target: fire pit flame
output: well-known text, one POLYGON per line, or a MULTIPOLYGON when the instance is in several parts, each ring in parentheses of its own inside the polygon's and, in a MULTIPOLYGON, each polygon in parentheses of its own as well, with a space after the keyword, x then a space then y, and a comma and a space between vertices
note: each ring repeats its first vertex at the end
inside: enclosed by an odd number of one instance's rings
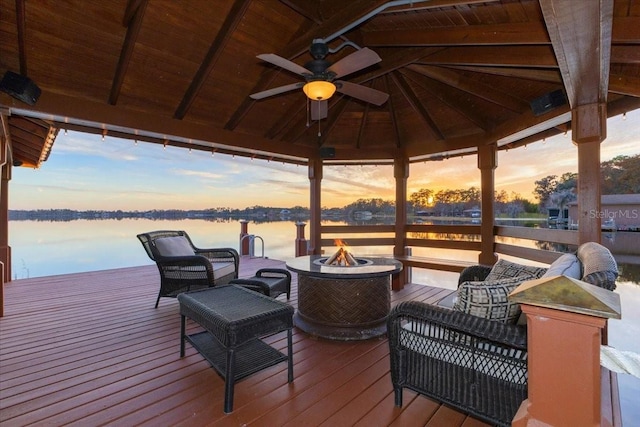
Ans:
POLYGON ((324 265, 345 266, 355 266, 359 264, 357 260, 351 254, 347 248, 346 244, 339 240, 337 240, 335 245, 339 246, 338 250, 330 257, 325 261, 324 265))

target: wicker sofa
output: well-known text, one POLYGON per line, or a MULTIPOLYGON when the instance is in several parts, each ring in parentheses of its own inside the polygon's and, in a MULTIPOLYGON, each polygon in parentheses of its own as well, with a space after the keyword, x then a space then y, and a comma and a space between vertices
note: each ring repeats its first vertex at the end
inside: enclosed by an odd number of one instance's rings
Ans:
MULTIPOLYGON (((502 426, 509 426, 522 401, 527 398, 527 326, 518 321, 520 307, 507 302, 505 307, 492 308, 500 320, 480 316, 486 306, 474 307, 474 300, 484 300, 472 292, 492 285, 484 281, 500 263, 504 273, 517 268, 517 264, 499 261, 495 266, 475 266, 465 269, 460 275, 457 301, 452 309, 414 301, 400 303, 391 311, 388 322, 391 374, 396 406, 402 406, 402 391, 406 388, 449 405, 489 423, 502 426)), ((525 268, 526 273, 518 277, 568 275, 610 290, 614 290, 617 271, 615 260, 607 249, 597 243, 587 243, 580 246, 575 255, 565 254, 547 269, 525 268)), ((506 299, 510 290, 519 285, 518 280, 498 279, 497 293, 484 289, 490 307, 501 295, 506 299)))
POLYGON ((232 279, 238 279, 239 263, 239 256, 237 250, 230 248, 218 248, 202 249, 195 246, 185 231, 161 230, 142 233, 137 235, 147 254, 157 265, 161 279, 160 288, 155 306, 157 308, 161 297, 175 297, 180 293, 229 283, 232 279))

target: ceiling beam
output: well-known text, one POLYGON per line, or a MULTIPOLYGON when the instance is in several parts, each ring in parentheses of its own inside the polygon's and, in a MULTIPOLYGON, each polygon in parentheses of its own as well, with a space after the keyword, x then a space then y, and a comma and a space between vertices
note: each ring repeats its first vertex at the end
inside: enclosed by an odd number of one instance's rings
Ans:
MULTIPOLYGON (((142 0, 142 2, 136 3, 135 12, 133 18, 128 21, 127 31, 118 62, 111 89, 109 99, 109 104, 116 105, 118 100, 121 89, 133 52, 140 29, 142 25, 142 21, 148 0, 142 0)), ((135 0, 130 1, 135 2, 135 0)))
POLYGON ((362 34, 365 45, 369 47, 383 46, 391 47, 463 45, 500 45, 545 44, 551 43, 546 30, 542 22, 518 23, 483 25, 452 26, 448 28, 436 27, 432 29, 398 29, 379 31, 370 31, 362 34))
POLYGON ((20 74, 24 76, 28 75, 25 38, 26 30, 26 15, 25 8, 26 0, 16 0, 16 22, 18 42, 18 46, 20 70, 20 74))
POLYGON ((361 143, 366 127, 368 117, 368 113, 370 108, 370 104, 366 103, 364 110, 362 114, 358 135, 357 134, 355 148, 360 149, 361 147, 361 143))
POLYGON ((263 151, 284 156, 308 158, 312 152, 304 147, 293 147, 287 143, 270 140, 251 135, 230 131, 204 124, 174 119, 168 116, 164 117, 158 115, 92 101, 86 99, 62 95, 43 90, 37 104, 24 109, 24 104, 5 94, 0 92, 0 105, 6 106, 15 114, 51 120, 60 123, 72 123, 101 130, 106 129, 136 135, 145 135, 162 139, 169 138, 177 141, 197 140, 209 147, 229 146, 238 152, 263 151))
MULTIPOLYGON (((448 46, 446 45, 533 45, 548 44, 552 42, 544 22, 525 22, 499 24, 455 26, 449 28, 435 27, 431 30, 427 29, 408 29, 400 28, 391 30, 371 31, 362 33, 363 43, 369 47, 448 46)), ((616 18, 610 40, 617 44, 635 44, 640 43, 640 38, 637 29, 640 25, 640 17, 627 17, 623 18, 616 18)), ((560 0, 556 0, 556 4, 563 4, 567 10, 575 9, 573 3, 560 0)), ((579 9, 589 8, 593 4, 600 3, 593 0, 581 2, 579 9)), ((585 32, 589 30, 583 21, 583 28, 585 32)), ((613 2, 606 2, 612 7, 613 2)), ((552 0, 544 0, 548 2, 552 0)))
POLYGON ((497 87, 490 86, 476 80, 472 80, 453 70, 432 66, 427 66, 409 65, 407 68, 448 85, 486 100, 516 113, 520 113, 529 108, 529 103, 507 93, 500 91, 497 87))
POLYGON ((389 74, 392 80, 401 93, 409 103, 413 109, 432 132, 438 140, 443 140, 445 137, 442 131, 435 122, 427 110, 418 98, 413 90, 403 76, 396 71, 389 74))
POLYGON ((486 131, 495 125, 482 109, 478 108, 470 97, 471 95, 433 79, 429 78, 410 70, 403 70, 399 71, 405 76, 430 93, 432 97, 437 99, 450 108, 457 111, 461 116, 465 117, 481 129, 486 131))
POLYGON ((608 89, 613 16, 613 1, 602 1, 568 2, 560 0, 540 0, 540 4, 564 83, 565 91, 570 104, 573 109, 579 106, 606 102, 608 89))
POLYGON ((523 79, 553 83, 558 84, 562 84, 562 79, 559 70, 533 69, 510 67, 493 67, 471 66, 452 66, 451 68, 463 70, 477 73, 481 73, 523 79))
POLYGON ((234 2, 214 40, 211 45, 180 103, 174 114, 174 118, 179 119, 183 119, 200 91, 204 83, 216 64, 226 44, 233 34, 236 28, 242 19, 251 1, 251 0, 234 1, 234 2))
POLYGON ((469 65, 504 66, 546 68, 556 68, 558 67, 552 46, 471 46, 449 47, 442 48, 423 58, 418 62, 422 64, 441 65, 469 65))
POLYGON ((385 89, 390 96, 387 102, 387 109, 389 114, 394 136, 395 137, 396 147, 401 148, 402 144, 402 140, 400 130, 398 124, 397 110, 394 106, 393 98, 391 95, 392 91, 391 90, 390 76, 397 72, 393 72, 384 76, 385 89))

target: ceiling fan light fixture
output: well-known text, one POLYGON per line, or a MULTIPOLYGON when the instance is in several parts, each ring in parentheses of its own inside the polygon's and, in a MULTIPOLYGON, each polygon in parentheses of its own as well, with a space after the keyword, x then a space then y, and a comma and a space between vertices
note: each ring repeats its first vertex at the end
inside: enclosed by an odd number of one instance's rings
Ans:
POLYGON ((306 83, 303 87, 303 90, 309 99, 319 101, 328 99, 334 94, 336 90, 336 86, 331 82, 321 80, 317 80, 306 83))

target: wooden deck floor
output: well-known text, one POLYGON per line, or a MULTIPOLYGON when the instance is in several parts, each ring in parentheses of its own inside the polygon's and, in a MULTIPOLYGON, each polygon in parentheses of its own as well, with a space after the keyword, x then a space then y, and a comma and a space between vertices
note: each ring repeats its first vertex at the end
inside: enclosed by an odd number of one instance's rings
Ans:
MULTIPOLYGON (((174 299, 162 298, 158 309, 154 309, 159 279, 156 266, 148 266, 18 280, 5 284, 5 317, 0 319, 0 423, 4 426, 42 425, 117 426, 143 425, 292 426, 486 426, 480 422, 414 393, 406 392, 403 408, 394 407, 390 377, 387 341, 383 338, 357 342, 343 342, 315 339, 298 330, 294 330, 294 383, 287 383, 286 364, 281 363, 236 383, 234 413, 223 414, 223 381, 200 355, 188 345, 186 358, 179 358, 179 325, 178 302, 174 299)), ((411 299, 433 302, 448 294, 448 290, 413 284, 392 295, 392 304, 411 299)), ((242 259, 240 277, 248 277, 257 269, 266 266, 283 266, 282 262, 262 259, 242 259)), ((286 335, 282 333, 269 338, 270 343, 280 349, 286 348, 286 335)), ((294 283, 291 304, 297 305, 297 288, 294 283)))

